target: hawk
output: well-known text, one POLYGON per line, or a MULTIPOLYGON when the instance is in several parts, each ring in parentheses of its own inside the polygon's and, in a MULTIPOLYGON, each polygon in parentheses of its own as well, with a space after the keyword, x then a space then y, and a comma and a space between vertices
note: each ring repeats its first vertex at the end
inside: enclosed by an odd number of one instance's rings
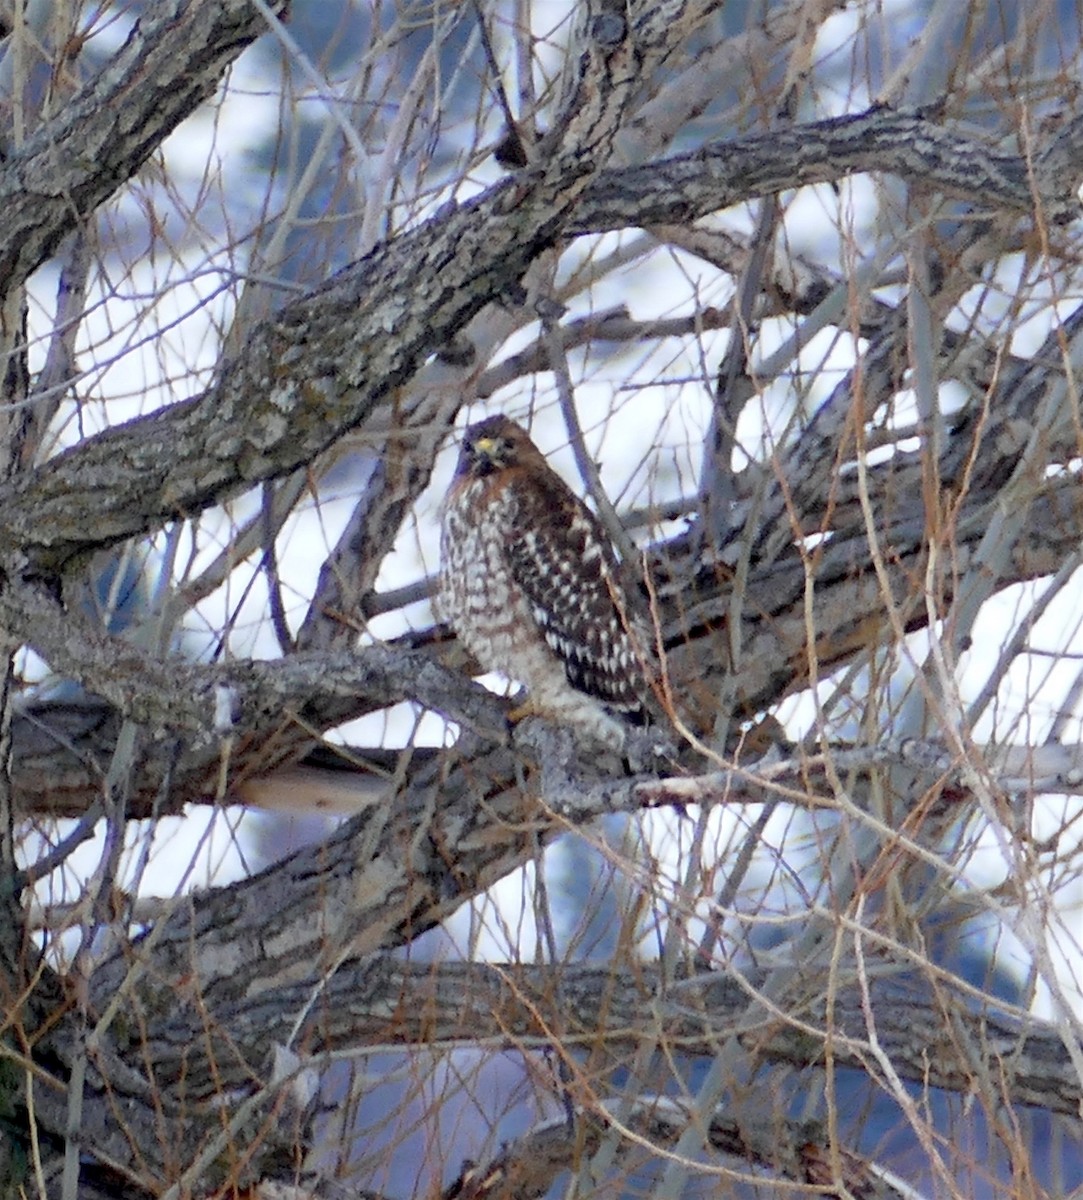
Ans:
POLYGON ((453 482, 443 508, 439 606, 461 641, 486 670, 497 671, 527 687, 527 710, 566 725, 583 740, 621 750, 629 724, 646 723, 652 641, 646 624, 637 614, 635 600, 623 584, 615 551, 597 519, 546 461, 523 428, 501 414, 467 428, 453 482))

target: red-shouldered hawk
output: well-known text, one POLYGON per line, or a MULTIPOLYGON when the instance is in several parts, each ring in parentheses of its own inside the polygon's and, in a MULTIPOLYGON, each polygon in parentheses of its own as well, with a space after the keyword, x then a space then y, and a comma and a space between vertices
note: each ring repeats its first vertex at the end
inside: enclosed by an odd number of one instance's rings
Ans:
POLYGON ((598 520, 554 471, 522 428, 505 416, 495 416, 466 429, 455 476, 443 510, 440 608, 462 642, 485 669, 496 671, 526 686, 530 710, 569 726, 582 737, 620 750, 628 725, 646 721, 651 640, 645 622, 637 618, 635 603, 623 586, 615 553, 598 520))

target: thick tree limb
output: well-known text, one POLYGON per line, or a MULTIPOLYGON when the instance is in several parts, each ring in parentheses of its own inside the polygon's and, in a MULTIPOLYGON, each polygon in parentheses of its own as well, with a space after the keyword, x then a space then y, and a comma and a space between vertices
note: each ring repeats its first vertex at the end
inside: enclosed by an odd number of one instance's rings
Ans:
MULTIPOLYGON (((229 65, 265 30, 264 19, 248 0, 161 0, 148 8, 113 61, 0 165, 0 201, 5 217, 0 235, 0 275, 7 290, 17 285, 54 252, 66 234, 83 222, 141 167, 167 136, 215 91, 229 65)), ((270 7, 279 15, 288 10, 288 0, 275 0, 270 7)))
MULTIPOLYGON (((551 968, 470 964, 409 964, 384 955, 360 967, 347 966, 330 975, 312 974, 237 1003, 220 995, 178 997, 161 1009, 146 1006, 152 995, 140 984, 139 1018, 122 1026, 131 1033, 115 1043, 123 1058, 110 1062, 110 1102, 118 1111, 137 1112, 145 1095, 154 1095, 182 1150, 197 1148, 200 1099, 231 1094, 233 1112, 244 1111, 244 1097, 261 1097, 273 1081, 269 1045, 293 1045, 315 1066, 326 1052, 341 1046, 452 1048, 460 1043, 536 1053, 557 1045, 573 1066, 589 1053, 593 1080, 630 1061, 641 1041, 679 1059, 714 1055, 726 1039, 736 1036, 758 1064, 777 1062, 803 1070, 821 1070, 828 1042, 833 1069, 851 1067, 864 1072, 876 1057, 870 1043, 869 1012, 875 1013, 876 1053, 888 1055, 898 1074, 918 1087, 979 1094, 988 1105, 1031 1104, 1068 1115, 1078 1113, 1083 1094, 1060 1039, 1052 1029, 1021 1014, 975 1007, 966 993, 951 994, 942 978, 933 996, 910 971, 897 974, 878 969, 871 1005, 852 980, 802 971, 802 993, 781 1009, 776 997, 760 1007, 758 975, 699 973, 661 985, 655 965, 562 965, 556 975, 551 968)), ((730 1154, 773 1162, 753 1149, 757 1141, 743 1124, 744 1137, 712 1135, 710 1143, 730 1154)), ((118 1156, 128 1130, 94 1131, 118 1156)), ((653 1135, 666 1141, 660 1124, 653 1135)))
MULTIPOLYGON (((753 198, 811 184, 835 182, 855 173, 880 172, 896 175, 922 190, 935 190, 971 203, 980 198, 979 219, 1001 212, 1030 215, 1039 204, 1050 224, 1075 219, 1081 211, 1072 178, 1027 162, 1024 157, 993 150, 974 139, 945 128, 929 115, 875 107, 864 112, 821 121, 783 127, 766 134, 707 144, 699 149, 657 162, 603 172, 585 195, 567 232, 576 234, 691 220, 753 198)), ((1063 142, 1073 144, 1080 132, 1073 126, 1062 133, 1063 142)))
MULTIPOLYGON (((597 1070, 627 1062, 641 1043, 654 1041, 677 1056, 712 1056, 725 1039, 735 1035, 761 1060, 805 1068, 822 1066, 825 1041, 830 1037, 836 1066, 865 1070, 870 1056, 867 1006, 854 980, 834 985, 810 966, 803 976, 804 993, 788 1013, 756 998, 766 976, 758 973, 698 973, 664 985, 657 965, 645 962, 624 969, 612 963, 562 964, 559 968, 469 963, 411 963, 387 955, 343 967, 328 978, 311 975, 236 1002, 210 997, 200 1019, 173 1011, 146 1028, 142 1050, 166 1078, 210 1079, 206 1040, 221 1049, 214 1070, 232 1072, 257 1069, 268 1042, 288 1043, 314 1057, 340 1048, 410 1046, 450 1049, 458 1044, 535 1051, 558 1044, 573 1057, 590 1052, 597 1070)), ((997 1080, 1005 1100, 1071 1115, 1079 1113, 1083 1089, 1054 1027, 1009 1009, 978 1008, 963 991, 950 994, 951 1026, 979 1055, 967 1069, 945 1020, 948 991, 935 996, 909 967, 890 972, 881 962, 873 988, 876 1037, 902 1077, 913 1083, 966 1093, 980 1080, 997 1080)))
MULTIPOLYGON (((516 284, 531 262, 579 220, 583 232, 683 219, 813 179, 839 179, 855 170, 894 170, 909 162, 915 174, 939 163, 939 185, 965 192, 1016 212, 1033 209, 1033 188, 1025 159, 989 154, 969 140, 947 136, 927 121, 876 111, 856 117, 794 128, 789 135, 806 149, 795 165, 778 156, 778 135, 746 140, 731 162, 730 147, 674 160, 671 180, 656 166, 609 172, 588 188, 574 146, 561 171, 521 172, 473 200, 395 239, 256 328, 242 356, 227 366, 219 382, 201 396, 107 431, 60 456, 0 495, 0 555, 20 547, 40 570, 57 570, 68 559, 187 516, 266 479, 279 477, 310 461, 334 439, 361 424, 411 376, 425 357, 449 343, 478 310, 516 284), (97 513, 93 529, 84 519, 88 510, 97 513)), ((1050 197, 1052 214, 1075 212, 1071 201, 1050 197)), ((1063 197, 1064 179, 1056 180, 1057 197, 1063 197)))

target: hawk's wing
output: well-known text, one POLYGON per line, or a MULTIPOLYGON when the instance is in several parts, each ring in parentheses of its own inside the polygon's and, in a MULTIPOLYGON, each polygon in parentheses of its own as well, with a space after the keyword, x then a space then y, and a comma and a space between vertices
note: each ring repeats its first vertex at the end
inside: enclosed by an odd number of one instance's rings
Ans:
POLYGON ((610 544, 596 518, 555 475, 540 478, 534 473, 515 482, 518 535, 505 550, 512 577, 524 594, 547 644, 562 662, 569 683, 578 690, 633 717, 645 714, 645 701, 649 688, 643 664, 651 651, 651 642, 638 618, 635 602, 621 585, 619 568, 610 544))

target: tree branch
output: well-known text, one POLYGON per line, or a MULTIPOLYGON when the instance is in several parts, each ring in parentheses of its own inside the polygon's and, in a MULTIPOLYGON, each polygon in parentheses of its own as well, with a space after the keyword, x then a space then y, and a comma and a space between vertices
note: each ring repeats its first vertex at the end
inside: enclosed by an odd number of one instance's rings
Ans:
MULTIPOLYGON (((39 570, 58 570, 69 558, 151 530, 309 462, 338 436, 362 424, 404 384, 428 355, 448 344, 481 307, 515 285, 532 261, 566 232, 593 232, 701 215, 758 195, 822 179, 838 179, 855 170, 895 170, 908 163, 919 177, 1015 212, 1032 211, 1034 200, 1025 159, 993 154, 922 119, 875 110, 858 116, 796 127, 786 135, 800 152, 792 162, 779 152, 783 131, 659 164, 604 173, 590 188, 577 146, 543 173, 522 171, 470 201, 379 247, 313 293, 290 304, 254 330, 244 352, 202 396, 107 430, 0 492, 0 556, 22 547, 39 570)), ((1076 213, 1078 202, 1063 200, 1061 179, 1047 204, 1052 216, 1076 213)))
MULTIPOLYGON (((641 962, 623 968, 611 962, 549 966, 406 962, 388 954, 266 987, 250 997, 230 1000, 219 989, 194 1002, 155 1011, 151 993, 140 987, 144 1018, 117 1049, 139 1069, 150 1062, 167 1104, 181 1078, 189 1101, 216 1088, 245 1088, 262 1075, 268 1044, 297 1049, 314 1065, 327 1053, 405 1047, 449 1050, 459 1045, 529 1053, 558 1048, 573 1062, 588 1051, 598 1076, 627 1064, 641 1046, 655 1043, 675 1057, 713 1056, 725 1039, 736 1035, 755 1060, 821 1070, 829 1040, 835 1066, 866 1070, 872 1053, 868 1024, 870 1004, 851 972, 841 967, 836 978, 810 964, 801 974, 802 994, 780 1006, 775 999, 761 999, 768 973, 749 969, 695 973, 667 981, 658 963, 641 962)), ((1078 1114, 1083 1088, 1055 1027, 1007 1006, 995 1008, 943 977, 934 985, 905 964, 878 962, 871 1000, 877 1043, 904 1080, 965 1094, 993 1079, 997 1089, 987 1102, 1032 1105, 1068 1115, 1078 1114), (958 1038, 967 1041, 968 1058, 958 1054, 958 1038)))
MULTIPOLYGON (((0 201, 5 217, 0 234, 0 275, 7 290, 22 282, 55 251, 64 237, 77 227, 131 177, 180 123, 213 94, 228 66, 266 29, 256 7, 246 0, 162 0, 145 10, 126 42, 108 66, 0 165, 0 201)), ((278 15, 287 12, 289 0, 277 0, 271 6, 278 15)))

